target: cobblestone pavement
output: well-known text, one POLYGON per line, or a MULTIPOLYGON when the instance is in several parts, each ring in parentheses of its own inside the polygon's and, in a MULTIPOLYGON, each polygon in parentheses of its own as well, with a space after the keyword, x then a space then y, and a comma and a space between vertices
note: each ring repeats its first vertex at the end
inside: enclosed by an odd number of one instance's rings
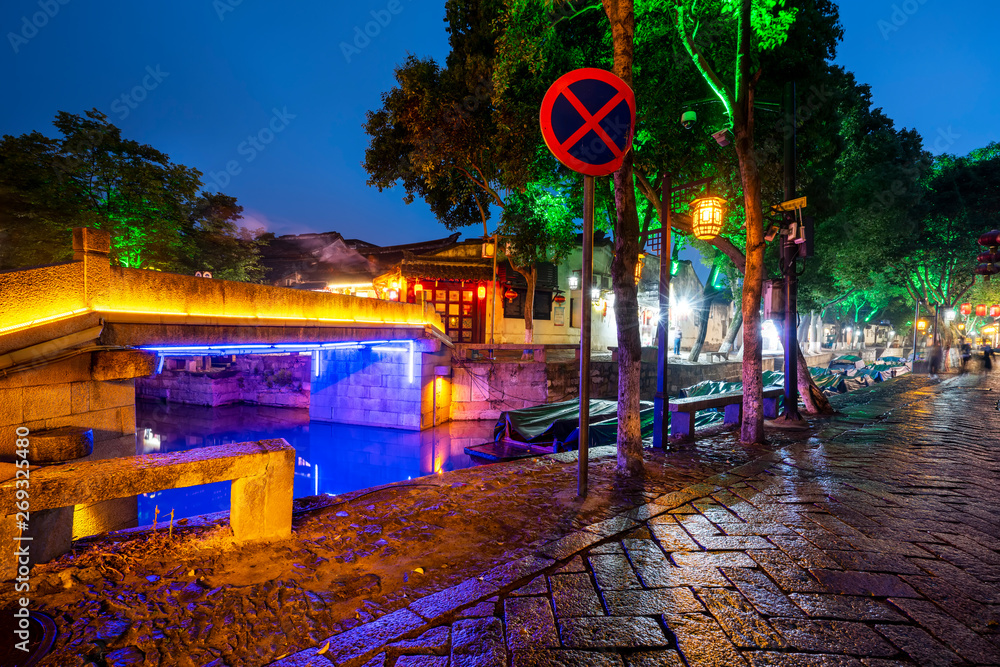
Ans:
POLYGON ((841 415, 819 426, 809 441, 785 446, 752 461, 545 544, 531 554, 492 569, 272 664, 284 667, 346 667, 615 666, 866 666, 1000 664, 1000 498, 997 379, 966 376, 931 384, 925 378, 909 377, 844 398, 841 415))

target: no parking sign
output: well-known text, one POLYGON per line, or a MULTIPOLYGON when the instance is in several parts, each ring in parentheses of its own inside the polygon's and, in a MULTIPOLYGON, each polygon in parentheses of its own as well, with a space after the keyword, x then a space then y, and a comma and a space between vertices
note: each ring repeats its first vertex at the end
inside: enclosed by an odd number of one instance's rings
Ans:
POLYGON ((634 93, 625 82, 610 72, 594 68, 583 68, 567 73, 554 82, 547 92, 541 105, 540 120, 543 137, 548 147, 557 159, 572 170, 587 176, 604 176, 612 173, 620 167, 632 144, 636 115, 634 93))

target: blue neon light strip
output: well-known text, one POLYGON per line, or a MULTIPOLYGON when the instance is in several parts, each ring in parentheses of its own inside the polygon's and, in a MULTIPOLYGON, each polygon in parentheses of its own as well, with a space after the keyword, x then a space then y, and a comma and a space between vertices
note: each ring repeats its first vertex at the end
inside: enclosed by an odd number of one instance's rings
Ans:
MULTIPOLYGON (((162 370, 164 358, 168 356, 224 356, 249 353, 315 352, 320 353, 327 350, 342 350, 370 348, 375 350, 408 352, 408 382, 413 383, 414 376, 415 340, 390 340, 324 343, 250 344, 172 346, 150 346, 137 348, 145 351, 156 352, 158 356, 158 373, 162 370), (395 346, 401 343, 407 347, 395 346)), ((325 360, 323 354, 312 354, 312 368, 314 377, 320 377, 325 360)))

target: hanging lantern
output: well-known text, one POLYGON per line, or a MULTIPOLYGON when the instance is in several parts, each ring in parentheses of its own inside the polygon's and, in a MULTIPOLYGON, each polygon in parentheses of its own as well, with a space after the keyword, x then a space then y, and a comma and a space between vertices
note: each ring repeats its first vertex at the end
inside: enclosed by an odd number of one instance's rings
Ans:
POLYGON ((976 316, 981 317, 985 317, 987 313, 987 306, 982 304, 977 305, 975 310, 976 316))
POLYGON ((993 230, 980 236, 978 240, 979 244, 985 247, 990 247, 1000 245, 1000 230, 993 230))
POLYGON ((479 299, 484 299, 486 295, 486 287, 483 285, 479 285, 478 289, 477 290, 477 295, 479 299))
POLYGON ((389 291, 389 300, 393 301, 397 301, 399 296, 398 290, 393 289, 389 291))
POLYGON ((415 294, 423 291, 423 287, 422 283, 418 282, 414 284, 413 290, 415 294))
POLYGON ((990 307, 989 313, 990 311, 990 316, 995 318, 1000 316, 1000 305, 995 304, 990 307))
POLYGON ((504 297, 511 301, 517 298, 518 293, 511 288, 508 288, 504 294, 504 297))
POLYGON ((725 201, 721 197, 707 196, 693 202, 692 207, 693 233, 697 239, 706 241, 715 238, 721 232, 723 221, 723 212, 725 201))
POLYGON ((922 319, 918 321, 917 326, 918 331, 922 332, 926 330, 928 324, 926 320, 922 319))
POLYGON ((566 297, 561 294, 557 295, 553 297, 553 302, 558 304, 562 304, 566 301, 566 297))
POLYGON ((966 316, 971 315, 972 311, 972 303, 963 303, 960 307, 960 311, 962 315, 966 316))

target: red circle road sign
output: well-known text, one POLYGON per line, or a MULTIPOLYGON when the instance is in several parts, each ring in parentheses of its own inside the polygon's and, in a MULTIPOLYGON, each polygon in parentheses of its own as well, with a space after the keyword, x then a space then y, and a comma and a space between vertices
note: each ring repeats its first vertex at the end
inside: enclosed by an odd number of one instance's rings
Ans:
POLYGON ((612 173, 619 168, 631 147, 636 117, 634 93, 625 82, 610 72, 594 68, 583 68, 567 73, 554 82, 545 95, 541 106, 540 121, 543 137, 549 149, 559 161, 574 171, 591 176, 604 176, 612 173))

